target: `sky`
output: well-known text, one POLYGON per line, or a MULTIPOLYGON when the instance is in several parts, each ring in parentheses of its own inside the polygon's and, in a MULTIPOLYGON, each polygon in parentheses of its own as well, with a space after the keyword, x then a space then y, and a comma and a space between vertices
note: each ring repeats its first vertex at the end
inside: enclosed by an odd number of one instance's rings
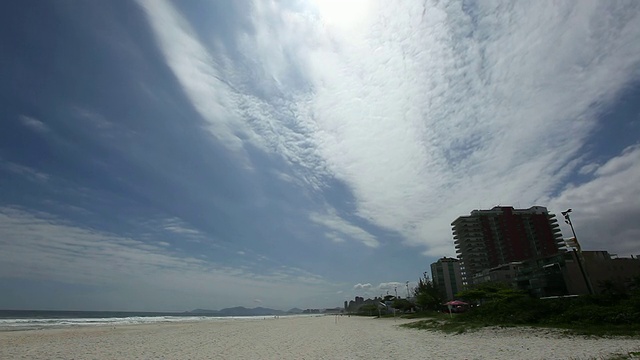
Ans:
MULTIPOLYGON (((389 0, 89 1, 28 1, 0 2, 0 304, 3 309, 178 311, 239 306, 281 309, 338 307, 355 296, 405 295, 437 258, 455 255, 450 223, 459 216, 498 205, 519 207, 544 206, 557 215, 569 208, 583 250, 606 250, 621 257, 640 254, 640 1, 419 1, 389 0)), ((561 222, 564 237, 571 231, 561 222)))

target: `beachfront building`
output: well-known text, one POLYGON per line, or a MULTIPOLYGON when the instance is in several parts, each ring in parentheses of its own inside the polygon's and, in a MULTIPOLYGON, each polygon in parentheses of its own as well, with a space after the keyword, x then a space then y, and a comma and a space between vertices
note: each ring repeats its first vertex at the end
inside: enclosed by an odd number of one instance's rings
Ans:
POLYGON ((517 288, 526 291, 532 296, 540 298, 554 296, 562 296, 576 294, 587 293, 587 289, 584 276, 583 276, 574 253, 568 252, 563 252, 558 254, 543 258, 532 259, 520 262, 518 266, 518 270, 514 280, 517 288))
MULTIPOLYGON (((622 294, 638 287, 638 280, 640 276, 640 257, 619 257, 606 251, 563 251, 558 254, 541 258, 536 258, 512 264, 512 269, 506 271, 506 265, 481 273, 490 277, 482 280, 487 281, 501 281, 491 271, 501 269, 503 277, 507 272, 510 278, 515 273, 515 280, 512 284, 536 297, 545 297, 607 293, 614 294, 622 294)), ((503 278, 505 282, 509 278, 503 278)))
POLYGON ((451 223, 455 247, 457 252, 463 285, 469 285, 484 278, 481 274, 485 271, 521 261, 552 256, 564 252, 564 244, 559 226, 554 214, 549 213, 545 207, 536 206, 526 209, 516 209, 510 206, 497 206, 489 210, 473 210, 469 216, 461 216, 451 223))
POLYGON ((449 300, 453 300, 458 292, 462 290, 462 277, 460 268, 459 259, 444 257, 430 265, 431 273, 434 284, 440 291, 444 299, 449 300))
POLYGON ((585 273, 586 273, 595 293, 618 292, 624 292, 638 285, 635 282, 640 275, 640 259, 634 256, 628 257, 619 257, 606 251, 582 251, 585 273))
POLYGON ((484 269, 480 272, 473 275, 471 282, 475 284, 486 282, 501 282, 511 284, 515 281, 517 275, 521 269, 523 262, 513 262, 511 263, 505 264, 489 269, 484 269))
POLYGON ((576 251, 569 251, 553 256, 521 262, 516 281, 518 288, 528 291, 533 296, 540 297, 589 294, 592 290, 595 293, 623 293, 627 292, 636 286, 636 278, 640 277, 640 260, 636 257, 618 257, 605 251, 582 251, 580 256, 576 251))

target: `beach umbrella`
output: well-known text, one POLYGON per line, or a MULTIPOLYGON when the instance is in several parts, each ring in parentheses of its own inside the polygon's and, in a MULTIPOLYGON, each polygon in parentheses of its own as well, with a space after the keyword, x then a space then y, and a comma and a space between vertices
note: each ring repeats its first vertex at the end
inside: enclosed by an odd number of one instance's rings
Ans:
POLYGON ((457 300, 453 300, 443 304, 449 306, 457 306, 468 305, 468 303, 461 301, 457 300))
POLYGON ((446 305, 449 311, 450 316, 452 316, 452 309, 455 307, 465 306, 469 304, 458 300, 453 300, 443 304, 446 305))

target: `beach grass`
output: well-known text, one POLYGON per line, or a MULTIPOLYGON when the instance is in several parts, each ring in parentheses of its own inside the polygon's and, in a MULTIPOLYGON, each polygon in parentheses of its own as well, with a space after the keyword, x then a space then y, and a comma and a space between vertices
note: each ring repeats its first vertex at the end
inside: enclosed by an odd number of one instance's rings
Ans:
POLYGON ((640 337, 640 324, 591 324, 569 323, 520 323, 498 322, 483 318, 478 319, 466 317, 462 314, 453 314, 453 316, 446 314, 425 313, 421 315, 402 316, 406 318, 421 319, 415 322, 400 325, 409 328, 439 331, 446 333, 463 333, 468 331, 472 331, 487 327, 515 327, 520 326, 544 329, 551 329, 556 330, 559 334, 589 336, 601 337, 616 336, 640 337))
POLYGON ((509 327, 516 326, 556 330, 559 334, 563 333, 574 335, 603 337, 612 336, 640 337, 640 288, 625 294, 611 294, 585 295, 573 298, 536 299, 522 292, 515 292, 511 289, 497 287, 496 291, 491 292, 490 283, 482 294, 482 302, 463 313, 446 314, 431 312, 409 315, 415 319, 425 319, 406 326, 410 327, 448 332, 464 332, 485 327, 509 327))
POLYGON ((613 354, 609 357, 606 358, 606 360, 629 360, 640 359, 640 351, 636 351, 638 352, 629 352, 625 354, 613 354))

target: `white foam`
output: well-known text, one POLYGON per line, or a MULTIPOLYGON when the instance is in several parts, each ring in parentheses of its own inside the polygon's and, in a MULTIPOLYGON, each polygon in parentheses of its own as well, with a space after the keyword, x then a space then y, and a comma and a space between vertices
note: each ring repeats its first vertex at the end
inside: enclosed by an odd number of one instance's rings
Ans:
POLYGON ((132 317, 96 318, 56 318, 0 319, 0 329, 11 330, 18 330, 22 328, 37 328, 54 327, 77 326, 125 325, 140 324, 147 324, 168 322, 211 321, 247 319, 251 319, 255 317, 217 317, 195 316, 160 316, 152 317, 134 316, 132 317))

